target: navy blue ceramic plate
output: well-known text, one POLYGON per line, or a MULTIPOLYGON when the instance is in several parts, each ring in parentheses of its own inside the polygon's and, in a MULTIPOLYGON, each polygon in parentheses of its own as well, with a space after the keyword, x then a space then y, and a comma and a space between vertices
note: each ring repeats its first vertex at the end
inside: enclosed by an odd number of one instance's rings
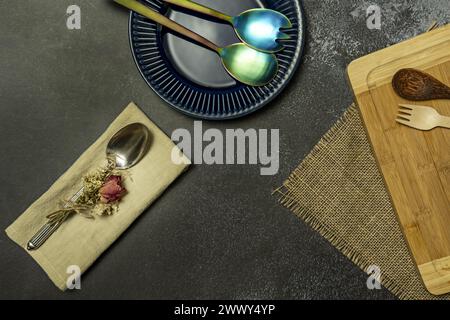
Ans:
MULTIPOLYGON (((304 43, 304 18, 299 0, 197 0, 197 2, 231 15, 237 15, 247 9, 265 7, 281 12, 291 20, 293 27, 285 31, 292 39, 282 41, 286 49, 276 54, 279 62, 279 71, 273 81, 264 87, 253 87, 237 82, 225 71, 217 54, 187 39, 160 26, 136 13, 130 14, 130 42, 135 61, 141 74, 151 88, 171 106, 188 115, 198 118, 212 120, 230 119, 245 116, 261 108, 275 98, 287 84, 298 67, 304 43)), ((225 46, 239 41, 231 26, 216 20, 174 7, 170 7, 161 0, 142 0, 148 6, 196 32, 220 46, 225 46)))

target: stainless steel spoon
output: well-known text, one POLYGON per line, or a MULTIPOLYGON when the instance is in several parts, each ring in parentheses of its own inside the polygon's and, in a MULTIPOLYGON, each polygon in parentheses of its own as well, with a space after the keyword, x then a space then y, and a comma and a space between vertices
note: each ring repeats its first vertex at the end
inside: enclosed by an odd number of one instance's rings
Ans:
MULTIPOLYGON (((110 140, 107 146, 106 151, 106 156, 115 159, 116 169, 121 170, 126 170, 136 165, 145 155, 149 148, 151 140, 150 133, 147 127, 139 123, 135 123, 127 126, 118 131, 110 140)), ((46 223, 30 240, 27 244, 27 250, 36 250, 55 232, 70 215, 69 211, 63 219, 55 223, 46 223)), ((69 201, 64 207, 68 208, 80 198, 84 190, 82 187, 69 201)))

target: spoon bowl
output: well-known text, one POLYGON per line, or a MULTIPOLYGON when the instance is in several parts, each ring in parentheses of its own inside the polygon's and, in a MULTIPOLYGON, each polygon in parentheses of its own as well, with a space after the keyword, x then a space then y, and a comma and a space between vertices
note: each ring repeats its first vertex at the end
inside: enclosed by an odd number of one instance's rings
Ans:
POLYGON ((439 99, 450 99, 450 87, 449 87, 432 76, 419 70, 409 68, 400 70, 393 76, 392 85, 395 91, 399 96, 408 100, 417 101, 421 101, 439 99))
POLYGON ((219 49, 219 56, 220 54, 224 66, 228 73, 242 83, 254 86, 261 86, 266 84, 272 80, 274 76, 278 71, 278 61, 274 55, 257 51, 241 43, 239 44, 235 44, 219 49))
POLYGON ((282 50, 283 46, 278 40, 286 40, 291 37, 281 30, 293 27, 290 21, 285 15, 273 10, 260 8, 245 11, 238 16, 232 18, 232 23, 239 38, 244 42, 254 49, 266 52, 277 52, 282 50))
POLYGON ((115 159, 116 169, 125 170, 135 166, 144 156, 148 150, 150 142, 150 133, 147 127, 139 123, 134 123, 129 125, 128 125, 117 132, 110 140, 107 146, 106 151, 107 156, 115 159))

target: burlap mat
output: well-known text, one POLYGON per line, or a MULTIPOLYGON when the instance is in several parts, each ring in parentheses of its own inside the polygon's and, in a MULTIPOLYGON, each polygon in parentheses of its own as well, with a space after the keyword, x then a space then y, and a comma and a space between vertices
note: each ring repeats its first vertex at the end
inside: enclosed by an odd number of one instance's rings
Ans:
POLYGON ((381 284, 401 299, 450 299, 450 294, 438 297, 431 295, 425 288, 407 247, 375 160, 356 105, 352 105, 332 129, 326 134, 278 191, 282 194, 280 202, 316 230, 353 262, 365 271, 373 264, 381 268, 381 284))

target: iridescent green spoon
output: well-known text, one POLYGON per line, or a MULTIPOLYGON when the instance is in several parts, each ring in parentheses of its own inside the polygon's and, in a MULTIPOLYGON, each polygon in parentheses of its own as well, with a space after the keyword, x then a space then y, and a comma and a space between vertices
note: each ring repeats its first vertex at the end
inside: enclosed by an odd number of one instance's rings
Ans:
POLYGON ((253 49, 242 43, 236 44, 221 48, 213 43, 192 31, 171 20, 163 15, 134 0, 114 0, 115 2, 148 18, 164 26, 193 40, 218 53, 221 58, 223 65, 229 74, 237 80, 245 84, 252 86, 262 86, 268 84, 275 76, 278 70, 278 62, 275 55, 258 51, 253 49))
POLYGON ((165 2, 197 12, 208 15, 227 22, 233 26, 238 37, 245 43, 254 49, 266 52, 276 52, 282 50, 284 46, 277 40, 286 40, 290 38, 286 33, 282 33, 280 29, 293 27, 290 20, 284 15, 279 12, 270 9, 262 8, 248 10, 235 17, 232 17, 215 10, 188 0, 164 0, 165 2))

